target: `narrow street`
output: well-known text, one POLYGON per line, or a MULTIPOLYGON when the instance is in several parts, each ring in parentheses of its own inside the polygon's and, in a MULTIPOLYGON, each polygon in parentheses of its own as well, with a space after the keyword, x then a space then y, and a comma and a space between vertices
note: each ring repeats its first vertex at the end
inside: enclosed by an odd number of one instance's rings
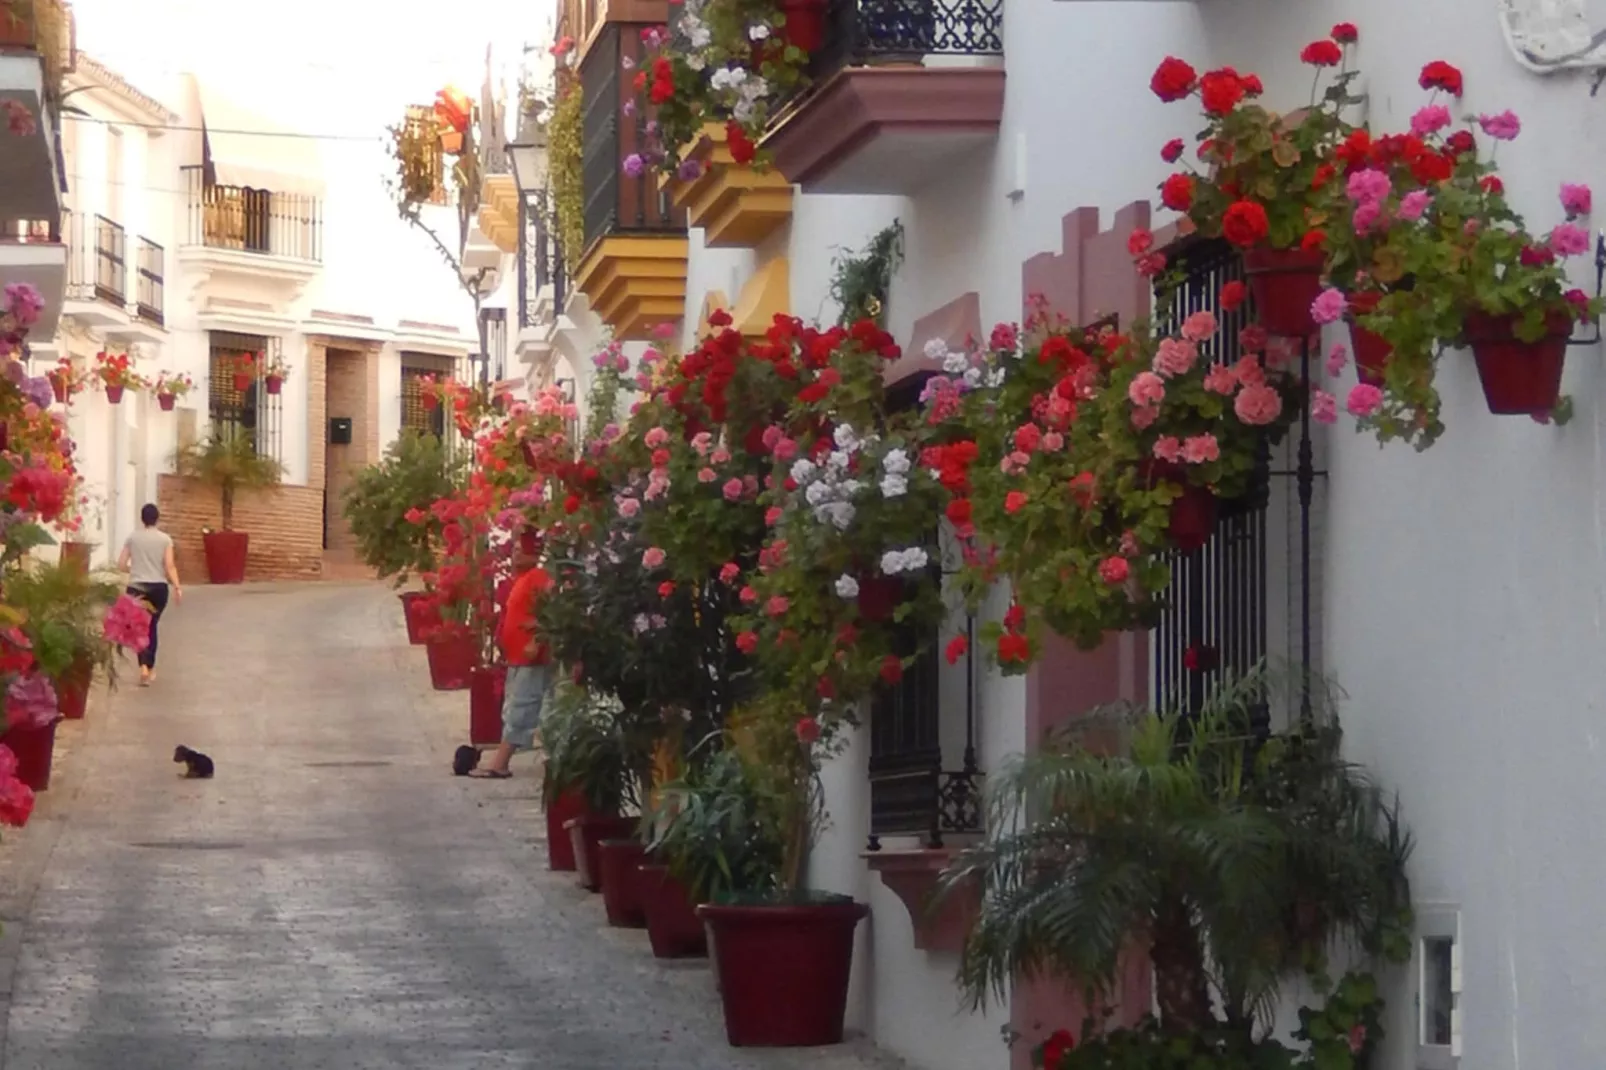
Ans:
POLYGON ((448 772, 451 750, 467 732, 467 695, 430 692, 423 650, 407 646, 396 596, 380 585, 272 585, 195 589, 163 622, 158 683, 142 691, 130 671, 115 695, 96 694, 87 722, 67 726, 53 784, 32 827, 9 834, 0 856, 5 935, 0 942, 0 1001, 9 997, 3 1070, 110 1070, 512 1067, 576 1070, 612 1068, 855 1068, 887 1065, 859 1044, 829 1051, 755 1052, 727 1048, 707 962, 657 963, 642 933, 606 929, 597 897, 585 897, 567 875, 547 873, 537 783, 525 758, 506 783, 456 779, 448 772), (171 758, 180 742, 214 757, 216 780, 185 781, 171 758))

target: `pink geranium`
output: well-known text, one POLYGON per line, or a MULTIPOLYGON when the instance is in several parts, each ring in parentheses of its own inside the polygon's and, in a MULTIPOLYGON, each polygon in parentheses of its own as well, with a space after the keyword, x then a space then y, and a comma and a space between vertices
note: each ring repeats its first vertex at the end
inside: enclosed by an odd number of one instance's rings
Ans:
POLYGON ((1161 436, 1154 444, 1151 451, 1154 457, 1163 461, 1174 463, 1180 459, 1182 452, 1182 444, 1176 436, 1161 436))
POLYGON ((1213 434, 1206 433, 1190 437, 1182 444, 1182 458, 1189 464, 1200 464, 1216 462, 1220 457, 1219 443, 1213 434))
POLYGON ((1311 393, 1310 408, 1312 419, 1321 424, 1333 424, 1336 420, 1336 399, 1334 395, 1319 388, 1313 388, 1311 393))
POLYGON ((149 644, 151 613, 144 603, 124 593, 111 606, 103 620, 103 636, 116 645, 138 652, 144 650, 149 644))
POLYGON ((1363 383, 1355 386, 1350 392, 1346 401, 1346 408, 1353 415, 1364 418, 1375 412, 1383 403, 1383 391, 1378 387, 1363 383))
POLYGON ((1262 383, 1254 383, 1245 386, 1234 400, 1234 412, 1243 423, 1254 426, 1262 426, 1272 423, 1282 412, 1282 400, 1280 395, 1275 389, 1262 383))
POLYGON ((665 551, 657 547, 652 547, 643 552, 642 563, 645 568, 654 569, 664 564, 666 557, 665 551))
POLYGON ((744 487, 741 479, 735 478, 731 478, 722 486, 722 495, 728 501, 734 502, 739 500, 742 496, 744 487))
POLYGON ((1182 339, 1168 337, 1159 342, 1153 362, 1153 370, 1165 378, 1173 378, 1187 373, 1197 361, 1198 351, 1194 342, 1182 339))
POLYGON ((58 698, 50 679, 40 672, 31 672, 14 677, 6 691, 6 723, 11 728, 42 728, 54 723, 60 716, 57 709, 58 698))
POLYGON ((1581 184, 1563 183, 1560 188, 1560 201, 1569 219, 1589 215, 1592 211, 1592 193, 1589 186, 1581 184))
POLYGON ((1190 315, 1184 322, 1180 332, 1183 338, 1188 341, 1196 343, 1204 341, 1211 337, 1216 332, 1218 324, 1215 315, 1208 310, 1201 310, 1190 315))
POLYGON ((1141 407, 1155 406, 1162 402, 1166 393, 1163 380, 1153 372, 1145 371, 1134 377, 1128 389, 1129 398, 1134 405, 1141 407))

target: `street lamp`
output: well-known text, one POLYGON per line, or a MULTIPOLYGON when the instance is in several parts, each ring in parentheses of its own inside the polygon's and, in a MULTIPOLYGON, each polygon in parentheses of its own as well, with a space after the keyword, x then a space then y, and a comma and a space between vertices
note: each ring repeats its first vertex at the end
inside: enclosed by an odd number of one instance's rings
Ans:
POLYGON ((547 168, 547 150, 545 145, 532 142, 515 142, 507 145, 506 149, 515 183, 521 195, 527 198, 545 187, 547 168))

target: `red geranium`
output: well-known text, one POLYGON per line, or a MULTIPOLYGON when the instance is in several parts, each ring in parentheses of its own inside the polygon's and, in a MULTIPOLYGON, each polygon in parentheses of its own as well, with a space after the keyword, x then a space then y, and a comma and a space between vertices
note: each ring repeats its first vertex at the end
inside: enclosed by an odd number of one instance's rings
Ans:
POLYGON ((1191 93, 1198 80, 1197 73, 1193 67, 1184 61, 1173 57, 1166 57, 1159 65, 1151 79, 1150 88, 1162 101, 1171 102, 1183 99, 1191 93))
POLYGON ((1163 146, 1161 153, 1162 159, 1168 163, 1175 163, 1182 155, 1185 147, 1182 139, 1174 138, 1163 146))
POLYGON ((1161 188, 1161 201, 1164 206, 1176 211, 1185 212, 1191 207, 1194 197, 1195 180, 1191 175, 1180 173, 1168 176, 1161 188))
POLYGON ((1459 98, 1462 94, 1464 85, 1462 71, 1446 62, 1437 60, 1428 63, 1422 69, 1419 76, 1419 86, 1426 90, 1441 89, 1459 98))
POLYGON ((1228 67, 1206 73, 1199 81, 1201 100, 1205 111, 1212 115, 1224 115, 1232 111, 1248 92, 1241 76, 1233 68, 1228 67))
POLYGON ((1343 49, 1331 39, 1322 39, 1310 43, 1300 53, 1300 60, 1309 65, 1325 67, 1337 66, 1343 59, 1343 49))
POLYGON ((1069 1030, 1058 1029, 1043 1042, 1042 1057, 1044 1070, 1059 1070, 1060 1062, 1075 1048, 1075 1039, 1069 1030))
POLYGON ((1269 223, 1266 211, 1259 203, 1241 199, 1230 205, 1224 214, 1222 222, 1222 235, 1232 244, 1242 248, 1252 247, 1262 242, 1267 236, 1269 223))
POLYGON ((1355 43, 1358 39, 1358 29, 1353 23, 1342 22, 1333 26, 1330 35, 1333 40, 1341 44, 1348 44, 1355 43))

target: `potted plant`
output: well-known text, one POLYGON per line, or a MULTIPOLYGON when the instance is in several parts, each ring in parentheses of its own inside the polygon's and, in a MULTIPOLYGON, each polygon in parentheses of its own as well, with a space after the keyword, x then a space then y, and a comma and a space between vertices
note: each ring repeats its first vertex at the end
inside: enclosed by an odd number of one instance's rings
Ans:
POLYGON ((236 392, 243 393, 250 389, 256 378, 261 361, 261 354, 243 353, 233 361, 231 374, 233 388, 236 392))
POLYGON ((219 493, 221 530, 203 529, 204 550, 210 583, 244 583, 249 547, 249 533, 234 530, 232 526, 236 496, 240 491, 271 488, 278 485, 284 468, 276 459, 259 453, 250 435, 213 429, 206 437, 179 450, 174 458, 178 475, 215 489, 219 493))
POLYGON ((580 885, 593 893, 602 889, 602 872, 599 845, 604 838, 628 837, 636 827, 637 819, 619 815, 633 794, 633 783, 616 726, 617 705, 572 685, 560 685, 553 694, 553 718, 542 725, 542 740, 547 752, 543 793, 550 814, 558 800, 572 794, 577 798, 570 808, 580 810, 562 823, 562 836, 568 841, 580 885))
POLYGON ((163 370, 158 376, 152 388, 162 411, 172 411, 178 398, 186 396, 193 388, 193 379, 186 373, 174 373, 163 370))
POLYGON ((88 531, 101 532, 103 525, 104 499, 100 494, 84 491, 77 494, 70 507, 64 510, 58 524, 67 537, 60 541, 59 562, 65 566, 69 565, 85 573, 89 571, 92 552, 96 543, 75 536, 83 536, 88 531))
POLYGON ((81 391, 87 383, 90 373, 77 368, 70 357, 62 357, 46 375, 56 402, 66 405, 72 396, 81 391))
POLYGON ((280 395, 284 381, 288 376, 288 366, 277 353, 266 365, 263 371, 263 375, 266 392, 270 395, 280 395))
POLYGON ((128 354, 112 354, 104 351, 97 354, 95 367, 93 373, 103 386, 109 403, 114 405, 119 404, 126 388, 142 389, 145 385, 144 379, 134 370, 128 354))
POLYGON ((6 603, 26 615, 21 628, 29 640, 37 668, 52 680, 58 697, 58 711, 67 719, 82 719, 91 682, 96 670, 105 673, 109 687, 116 685, 116 654, 121 646, 139 650, 148 644, 149 611, 122 594, 119 584, 109 576, 84 572, 68 564, 35 563, 10 569, 5 576, 6 603))

